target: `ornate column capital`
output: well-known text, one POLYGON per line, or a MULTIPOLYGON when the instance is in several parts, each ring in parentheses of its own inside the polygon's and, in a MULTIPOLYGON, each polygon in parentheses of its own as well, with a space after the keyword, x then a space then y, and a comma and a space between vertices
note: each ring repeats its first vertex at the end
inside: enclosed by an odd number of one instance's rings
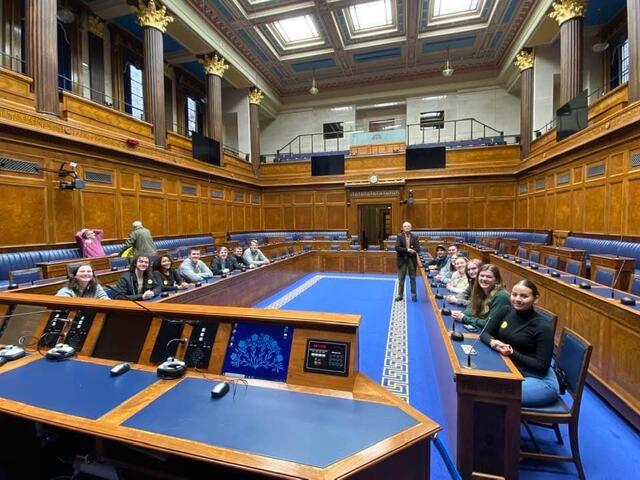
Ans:
POLYGON ((138 23, 143 27, 149 27, 157 29, 163 33, 165 32, 168 24, 174 21, 174 19, 171 15, 167 14, 167 10, 165 6, 156 6, 155 0, 148 0, 148 4, 143 0, 138 0, 138 5, 130 7, 133 12, 136 13, 138 23))
POLYGON ((213 53, 199 58, 199 62, 203 65, 206 75, 214 75, 218 76, 222 78, 225 72, 229 67, 229 65, 225 63, 225 59, 221 56, 220 57, 217 53, 213 53))
POLYGON ((517 55, 514 61, 514 63, 518 68, 521 72, 528 69, 533 68, 534 64, 534 60, 535 56, 534 56, 533 52, 522 50, 517 55))
POLYGON ((259 88, 255 87, 251 87, 248 94, 249 98, 249 103, 259 105, 263 99, 264 98, 264 94, 263 93, 259 88))
POLYGON ((88 31, 93 34, 100 38, 104 38, 105 22, 97 16, 89 15, 87 20, 88 24, 88 31))
POLYGON ((587 6, 587 0, 556 0, 552 5, 553 10, 549 15, 550 18, 555 19, 558 23, 560 25, 569 20, 578 17, 583 17, 587 6))

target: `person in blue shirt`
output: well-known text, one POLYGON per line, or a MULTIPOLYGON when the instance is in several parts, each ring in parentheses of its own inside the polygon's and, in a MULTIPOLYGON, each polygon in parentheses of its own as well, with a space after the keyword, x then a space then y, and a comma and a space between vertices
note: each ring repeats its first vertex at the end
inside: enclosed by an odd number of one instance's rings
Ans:
POLYGON ((197 248, 191 248, 189 252, 189 257, 182 262, 179 268, 179 273, 183 278, 192 283, 196 283, 204 281, 213 277, 213 274, 204 262, 200 260, 201 254, 200 249, 196 247, 197 248))

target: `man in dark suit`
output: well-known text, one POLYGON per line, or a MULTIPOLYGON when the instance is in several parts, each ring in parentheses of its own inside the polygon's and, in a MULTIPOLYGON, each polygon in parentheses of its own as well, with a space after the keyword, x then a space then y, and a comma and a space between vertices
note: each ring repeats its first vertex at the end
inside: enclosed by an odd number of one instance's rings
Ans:
POLYGON ((399 283, 399 288, 398 295, 394 301, 399 301, 403 300, 405 278, 408 272, 410 278, 411 296, 413 302, 417 302, 416 285, 417 254, 420 250, 419 237, 411 232, 412 225, 408 222, 404 222, 402 228, 403 231, 397 236, 395 248, 397 255, 397 263, 399 283))

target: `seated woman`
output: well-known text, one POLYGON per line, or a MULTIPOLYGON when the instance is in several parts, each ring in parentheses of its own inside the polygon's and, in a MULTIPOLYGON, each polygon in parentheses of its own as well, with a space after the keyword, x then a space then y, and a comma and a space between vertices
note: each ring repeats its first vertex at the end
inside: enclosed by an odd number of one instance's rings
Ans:
POLYGON ((171 258, 167 255, 162 255, 153 262, 153 276, 157 283, 162 286, 162 291, 174 291, 178 289, 183 289, 188 288, 189 285, 173 267, 171 258))
POLYGON ((510 298, 510 305, 501 308, 490 320, 481 336, 483 342, 503 355, 511 358, 525 378, 522 384, 522 406, 536 408, 552 404, 560 396, 557 378, 551 366, 551 361, 554 347, 551 323, 536 313, 534 306, 539 297, 538 289, 530 280, 524 279, 513 286, 510 298))
POLYGON ((97 280, 90 264, 82 264, 76 268, 66 285, 56 292, 56 296, 75 297, 103 299, 109 299, 107 294, 97 280))
POLYGON ((119 280, 114 290, 132 300, 148 300, 153 298, 161 293, 162 287, 154 278, 149 269, 149 257, 140 255, 134 258, 130 266, 129 271, 125 272, 119 280))
POLYGON ((468 261, 464 256, 460 256, 455 259, 454 266, 455 270, 446 286, 448 290, 456 294, 459 294, 466 290, 469 284, 468 279, 465 272, 468 261))
POLYGON ((452 254, 453 255, 448 256, 444 266, 435 277, 435 280, 441 283, 445 283, 445 284, 449 282, 452 276, 455 271, 455 266, 454 266, 456 259, 460 256, 456 253, 452 254))
POLYGON ((478 271, 483 265, 481 260, 477 259, 472 259, 467 262, 465 272, 468 282, 468 284, 464 291, 461 292, 456 295, 448 295, 445 300, 450 303, 455 303, 459 305, 466 306, 468 305, 472 289, 477 277, 478 271))
POLYGON ((452 316, 455 320, 482 330, 489 318, 494 316, 502 307, 509 304, 509 295, 503 286, 500 271, 494 264, 486 264, 480 268, 477 279, 471 292, 470 303, 464 311, 453 311, 452 316))

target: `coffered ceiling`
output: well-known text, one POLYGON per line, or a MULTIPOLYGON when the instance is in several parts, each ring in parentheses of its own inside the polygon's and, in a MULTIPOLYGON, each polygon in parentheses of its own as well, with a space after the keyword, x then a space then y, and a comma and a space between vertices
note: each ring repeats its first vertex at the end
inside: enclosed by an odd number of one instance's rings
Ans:
POLYGON ((261 72, 277 93, 283 96, 300 94, 308 90, 313 75, 322 91, 417 79, 429 76, 439 76, 446 58, 450 58, 457 74, 496 70, 502 63, 511 43, 534 5, 534 0, 371 0, 363 1, 331 0, 187 0, 249 60, 261 72))

